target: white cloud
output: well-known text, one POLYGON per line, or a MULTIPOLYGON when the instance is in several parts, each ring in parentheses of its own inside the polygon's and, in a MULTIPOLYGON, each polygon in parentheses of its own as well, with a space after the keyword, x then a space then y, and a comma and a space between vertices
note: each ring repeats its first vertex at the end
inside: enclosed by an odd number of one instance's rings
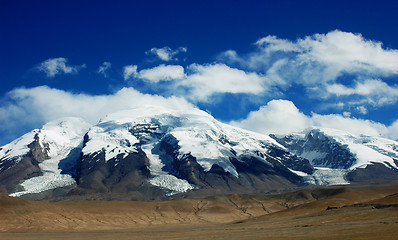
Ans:
POLYGON ((288 40, 284 39, 280 39, 275 36, 268 36, 257 40, 256 45, 267 51, 272 52, 280 51, 285 52, 299 52, 301 51, 300 47, 296 44, 288 40))
POLYGON ((367 115, 368 111, 366 107, 362 106, 359 106, 355 109, 359 110, 357 111, 360 112, 360 113, 365 115, 366 113, 367 115))
POLYGON ((151 54, 156 56, 160 59, 164 61, 178 60, 175 56, 180 53, 187 52, 187 48, 185 47, 179 47, 179 48, 174 50, 169 47, 165 46, 167 47, 159 48, 152 48, 148 51, 146 53, 147 55, 151 54))
POLYGON ((387 137, 391 139, 397 140, 398 142, 398 120, 397 120, 391 124, 386 130, 384 134, 387 137))
POLYGON ((296 132, 305 130, 310 124, 310 120, 307 116, 300 112, 296 106, 290 101, 284 100, 271 100, 267 105, 260 107, 259 110, 250 112, 247 118, 240 121, 232 121, 231 124, 240 127, 264 134, 288 134, 292 132, 296 132))
POLYGON ((183 67, 179 65, 166 65, 162 64, 158 66, 153 68, 140 70, 137 76, 137 77, 156 83, 163 80, 164 81, 174 80, 179 79, 183 79, 185 76, 183 67))
POLYGON ((279 86, 280 88, 284 88, 289 85, 289 82, 277 72, 281 71, 279 70, 282 68, 287 64, 288 60, 286 59, 281 59, 279 60, 274 62, 267 71, 265 75, 266 75, 267 78, 269 83, 275 86, 279 86))
POLYGON ((245 119, 238 121, 232 121, 231 124, 240 127, 264 134, 288 134, 294 132, 300 132, 310 127, 332 128, 348 132, 353 134, 360 135, 381 136, 394 139, 398 139, 398 120, 388 127, 380 123, 368 120, 354 118, 350 117, 350 114, 346 113, 345 116, 337 114, 322 115, 314 113, 310 116, 303 114, 291 101, 283 100, 272 100, 266 105, 262 106, 259 110, 250 112, 245 119))
POLYGON ((286 69, 280 71, 281 76, 286 76, 291 73, 291 81, 298 82, 305 85, 322 84, 330 81, 334 81, 343 74, 347 73, 352 74, 375 75, 382 76, 398 74, 398 50, 390 49, 384 49, 381 42, 374 41, 365 39, 361 34, 357 34, 336 30, 325 34, 317 34, 293 41, 284 39, 280 39, 275 36, 269 36, 262 38, 256 42, 257 50, 246 55, 240 56, 233 50, 228 50, 220 55, 220 59, 229 62, 235 62, 251 69, 265 72, 274 62, 280 59, 285 58, 289 59, 286 69))
POLYGON ((247 73, 244 71, 221 64, 211 64, 205 65, 193 64, 188 67, 189 73, 187 77, 178 84, 179 87, 187 88, 189 93, 185 96, 194 101, 210 101, 209 97, 217 93, 239 93, 258 94, 267 90, 266 81, 267 79, 255 73, 247 73))
MULTIPOLYGON (((292 63, 299 65, 306 64, 320 64, 325 67, 324 71, 329 72, 331 78, 337 77, 343 72, 353 73, 364 72, 374 74, 383 74, 387 75, 394 74, 398 74, 398 50, 383 49, 381 42, 364 39, 361 34, 357 34, 337 30, 324 34, 317 34, 300 39, 295 42, 283 39, 279 39, 274 36, 268 36, 257 41, 257 45, 261 50, 256 54, 264 54, 264 52, 286 52, 297 53, 292 55, 292 63)), ((326 80, 335 80, 333 79, 323 79, 326 80)), ((307 68, 311 66, 302 66, 307 68)), ((251 55, 252 58, 257 56, 251 55)))
POLYGON ((348 95, 352 95, 375 96, 387 96, 391 98, 398 98, 398 87, 392 87, 383 81, 378 79, 368 79, 362 82, 356 81, 355 87, 348 87, 342 84, 335 83, 327 86, 327 91, 338 96, 348 95))
POLYGON ((363 114, 365 114, 368 112, 365 106, 374 107, 380 107, 389 104, 395 104, 398 100, 398 86, 390 86, 382 80, 376 79, 369 79, 364 81, 356 81, 354 87, 348 87, 342 84, 335 83, 326 86, 326 92, 341 98, 345 99, 348 107, 352 106, 356 106, 356 109, 363 114))
POLYGON ((218 58, 222 61, 238 62, 239 63, 242 65, 243 65, 243 62, 241 62, 242 59, 235 50, 230 50, 232 49, 225 51, 220 54, 218 58))
MULTIPOLYGON (((97 95, 77 94, 44 86, 32 88, 18 88, 9 92, 0 105, 0 136, 7 136, 8 140, 12 140, 24 133, 40 126, 44 123, 61 117, 70 116, 81 117, 94 124, 102 117, 109 113, 149 104, 180 109, 189 109, 195 107, 182 98, 176 97, 165 98, 160 96, 141 93, 132 88, 124 88, 114 94, 104 95, 97 95)), ((345 116, 336 114, 324 115, 317 114, 305 115, 291 101, 283 100, 272 100, 267 105, 263 106, 257 111, 251 112, 246 119, 230 122, 234 125, 261 133, 287 134, 291 132, 302 131, 308 127, 315 126, 338 129, 359 135, 361 134, 387 137, 393 139, 398 139, 398 120, 389 126, 368 120, 353 118, 347 112, 345 116)))
POLYGON ((337 114, 323 115, 317 114, 313 114, 311 117, 312 125, 314 126, 330 128, 336 129, 348 132, 357 135, 381 136, 388 137, 385 133, 386 133, 386 126, 383 124, 375 122, 369 120, 345 117, 341 115, 337 114))
POLYGON ((109 62, 104 62, 99 68, 97 72, 97 73, 102 74, 105 78, 108 77, 107 70, 111 68, 111 63, 109 62))
POLYGON ((344 71, 349 73, 356 72, 365 71, 378 74, 398 74, 398 50, 385 49, 381 48, 383 43, 364 39, 361 34, 357 34, 335 30, 326 34, 316 34, 297 41, 297 45, 303 50, 298 57, 298 59, 305 62, 314 61, 324 64, 335 71, 340 72, 344 71))
POLYGON ((346 117, 351 117, 351 112, 345 111, 344 113, 343 111, 343 116, 346 117))
MULTIPOLYGON (((296 40, 295 42, 284 39, 280 39, 275 36, 269 36, 262 38, 255 43, 259 48, 255 51, 243 56, 239 56, 234 50, 228 50, 220 55, 221 60, 238 63, 250 69, 265 71, 278 59, 285 58, 289 59, 288 70, 295 73, 291 81, 299 82, 303 84, 318 84, 330 81, 334 81, 344 73, 355 74, 380 75, 391 75, 398 74, 398 50, 390 49, 384 49, 381 42, 364 39, 361 34, 357 34, 336 30, 325 34, 317 34, 296 40)), ((285 69, 279 73, 285 76, 286 74, 285 69)))
POLYGON ((41 63, 40 64, 37 68, 37 69, 46 73, 47 77, 54 77, 55 75, 64 73, 65 74, 71 74, 78 73, 79 70, 86 67, 85 64, 78 66, 73 66, 67 65, 68 60, 65 58, 60 58, 55 58, 49 59, 41 63))
POLYGON ((174 97, 165 98, 160 96, 141 93, 132 88, 124 88, 114 94, 104 95, 97 95, 77 94, 44 86, 32 88, 18 88, 11 91, 7 94, 7 98, 3 100, 0 106, 0 135, 8 134, 8 140, 12 140, 28 131, 39 127, 46 122, 63 117, 80 117, 93 124, 97 123, 99 119, 107 114, 121 110, 147 105, 154 105, 177 109, 186 109, 195 107, 182 98, 174 97))
POLYGON ((127 80, 133 77, 136 77, 137 75, 137 65, 127 65, 129 66, 124 66, 123 74, 124 80, 127 80))
POLYGON ((231 93, 236 94, 242 93, 245 94, 252 94, 257 95, 270 89, 275 83, 263 76, 253 72, 248 72, 230 67, 224 64, 207 64, 203 65, 197 64, 191 64, 185 69, 179 65, 166 65, 162 64, 155 67, 138 71, 136 65, 124 66, 124 79, 134 78, 146 80, 150 84, 157 83, 161 81, 168 81, 167 87, 170 94, 182 96, 194 102, 207 102, 214 99, 210 97, 217 94, 231 93))
POLYGON ((354 105, 361 108, 378 107, 388 104, 392 104, 398 101, 397 91, 398 87, 390 85, 380 79, 374 80, 359 81, 358 79, 371 79, 398 75, 398 50, 383 48, 382 43, 364 38, 361 34, 357 34, 337 30, 324 34, 317 34, 292 41, 284 39, 280 39, 275 36, 269 36, 262 38, 256 42, 257 49, 245 55, 239 55, 235 50, 229 50, 219 55, 219 60, 233 64, 237 64, 246 69, 264 74, 273 85, 283 91, 287 91, 290 86, 302 86, 309 98, 319 98, 325 100, 329 98, 343 98, 337 101, 349 102, 348 106, 354 105))

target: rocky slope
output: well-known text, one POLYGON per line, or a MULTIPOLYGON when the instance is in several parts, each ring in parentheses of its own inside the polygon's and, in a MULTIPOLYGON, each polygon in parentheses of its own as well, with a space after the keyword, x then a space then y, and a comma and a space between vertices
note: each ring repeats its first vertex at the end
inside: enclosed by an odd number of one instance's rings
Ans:
POLYGON ((312 175, 313 179, 309 178, 308 179, 318 184, 343 184, 353 182, 364 182, 381 181, 397 179, 398 169, 398 142, 391 140, 378 137, 363 136, 356 136, 346 132, 333 129, 320 128, 322 129, 313 128, 299 134, 292 134, 285 136, 280 136, 270 135, 275 139, 293 153, 304 158, 309 160, 315 171, 312 175))

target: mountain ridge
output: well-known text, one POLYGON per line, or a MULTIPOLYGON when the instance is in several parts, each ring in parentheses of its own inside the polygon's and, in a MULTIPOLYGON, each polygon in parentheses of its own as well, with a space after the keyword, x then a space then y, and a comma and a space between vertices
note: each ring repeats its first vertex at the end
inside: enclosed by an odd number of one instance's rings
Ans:
POLYGON ((239 193, 263 193, 276 190, 289 189, 311 185, 334 185, 366 180, 371 175, 370 181, 397 179, 398 153, 398 143, 392 140, 366 136, 356 136, 332 129, 311 129, 304 133, 290 135, 282 137, 273 135, 269 136, 237 128, 218 121, 209 114, 198 109, 185 110, 164 108, 156 106, 143 106, 143 107, 112 113, 100 120, 98 124, 92 125, 79 118, 66 118, 48 123, 33 131, 0 148, 0 191, 13 196, 42 195, 47 198, 56 195, 78 195, 107 194, 113 196, 129 195, 133 200, 166 199, 182 193, 201 192, 205 195, 239 193), (378 173, 382 173, 386 177, 378 178, 378 173))

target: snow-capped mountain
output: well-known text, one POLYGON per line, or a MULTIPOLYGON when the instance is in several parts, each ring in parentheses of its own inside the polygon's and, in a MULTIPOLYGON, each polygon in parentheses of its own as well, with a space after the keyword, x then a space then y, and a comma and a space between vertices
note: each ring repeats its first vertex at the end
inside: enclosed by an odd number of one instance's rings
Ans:
POLYGON ((74 169, 81 150, 83 141, 82 137, 91 126, 83 120, 78 118, 65 118, 48 123, 39 129, 36 129, 30 132, 10 143, 0 148, 0 182, 7 192, 13 192, 11 196, 19 196, 30 193, 38 193, 47 190, 75 184, 74 175, 74 169))
POLYGON ((290 188, 312 184, 345 184, 372 176, 380 172, 391 178, 397 178, 398 143, 392 140, 362 136, 358 137, 350 134, 328 129, 312 129, 304 133, 285 136, 268 136, 241 129, 219 122, 206 112, 197 109, 185 110, 168 109, 155 106, 144 106, 140 108, 127 110, 110 114, 93 126, 78 118, 67 118, 45 124, 42 128, 33 131, 0 148, 0 191, 15 196, 28 196, 39 193, 43 196, 64 195, 73 195, 96 196, 96 198, 118 198, 129 199, 157 199, 181 193, 190 194, 257 193, 290 188))
POLYGON ((347 184, 354 181, 367 181, 397 179, 398 169, 398 142, 391 140, 378 137, 363 136, 356 136, 347 132, 333 129, 321 128, 313 128, 297 134, 292 134, 285 136, 280 136, 270 135, 275 139, 293 153, 303 158, 308 159, 315 170, 309 180, 319 184, 347 184))
POLYGON ((252 191, 296 186, 302 179, 288 168, 310 173, 314 171, 307 161, 292 154, 270 137, 243 130, 221 123, 205 112, 195 109, 188 111, 176 111, 152 106, 143 108, 133 109, 108 115, 89 130, 85 137, 83 154, 79 162, 79 186, 102 191, 117 191, 122 192, 144 188, 156 186, 164 190, 170 195, 195 189, 211 189, 217 191, 239 191, 248 190, 252 191))

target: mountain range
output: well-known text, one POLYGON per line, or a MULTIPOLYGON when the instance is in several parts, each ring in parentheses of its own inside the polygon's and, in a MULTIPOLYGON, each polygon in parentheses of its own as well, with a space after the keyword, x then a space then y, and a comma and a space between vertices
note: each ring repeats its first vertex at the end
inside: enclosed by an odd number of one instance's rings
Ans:
POLYGON ((362 182, 388 181, 398 179, 398 142, 380 137, 360 136, 337 130, 313 127, 302 132, 286 135, 264 135, 235 127, 218 121, 209 114, 198 109, 180 110, 148 105, 142 107, 109 114, 94 126, 79 118, 65 118, 50 122, 30 132, 0 148, 0 192, 16 197, 36 199, 53 198, 112 199, 137 200, 161 200, 173 198, 236 193, 259 194, 322 185, 338 185, 362 182))

